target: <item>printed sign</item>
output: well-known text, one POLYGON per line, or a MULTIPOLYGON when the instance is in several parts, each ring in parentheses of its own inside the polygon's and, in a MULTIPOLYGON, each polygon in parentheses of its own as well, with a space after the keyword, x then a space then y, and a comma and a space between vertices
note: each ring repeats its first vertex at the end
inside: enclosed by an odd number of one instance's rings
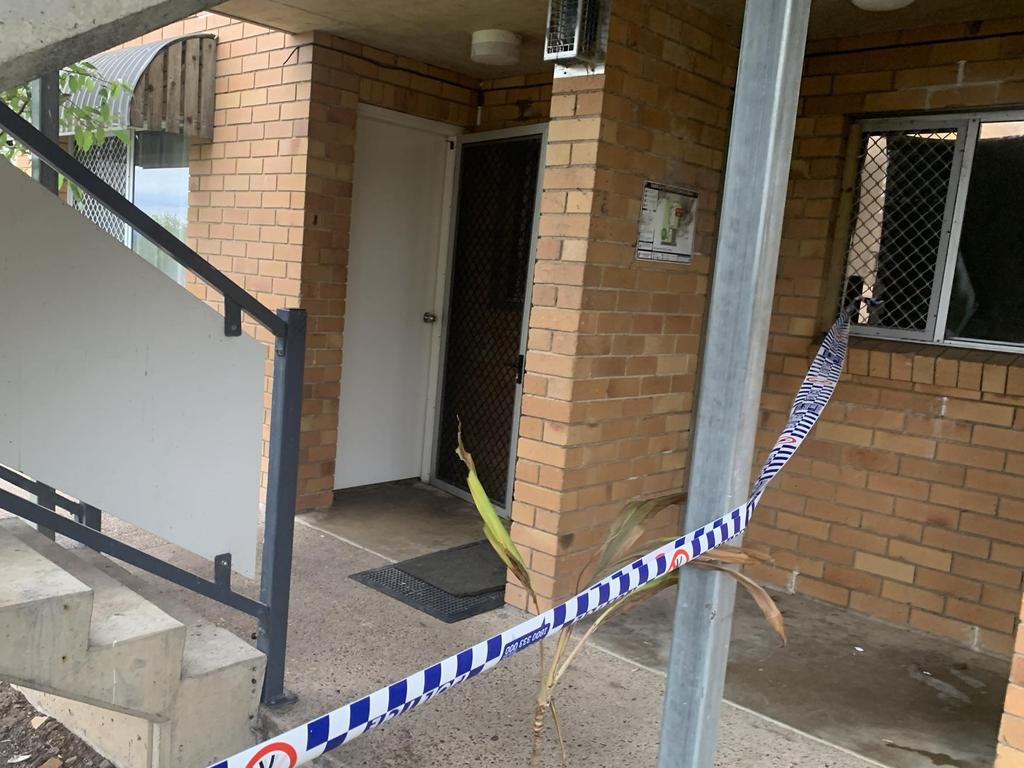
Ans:
POLYGON ((286 742, 278 741, 263 745, 246 763, 246 768, 294 768, 298 758, 296 749, 286 742))
POLYGON ((693 254, 694 232, 698 193, 692 189, 646 181, 644 185, 636 248, 636 258, 642 260, 687 263, 691 262, 693 254))

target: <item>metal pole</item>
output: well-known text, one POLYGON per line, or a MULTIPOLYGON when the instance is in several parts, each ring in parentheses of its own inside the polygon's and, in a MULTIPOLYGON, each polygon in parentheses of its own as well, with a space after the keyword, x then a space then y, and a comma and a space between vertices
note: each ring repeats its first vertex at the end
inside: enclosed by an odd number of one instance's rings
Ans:
POLYGON ((276 339, 269 448, 268 480, 264 537, 261 567, 261 600, 267 607, 266 614, 259 620, 257 646, 267 657, 262 702, 272 705, 291 703, 296 697, 284 688, 284 679, 296 497, 305 352, 306 312, 300 309, 278 310, 277 315, 287 324, 285 336, 276 339))
MULTIPOLYGON (((746 4, 712 289, 701 368, 684 530, 691 530, 744 501, 749 490, 754 443, 805 44, 810 0, 751 0, 746 4)), ((710 768, 713 764, 730 635, 735 585, 730 577, 687 568, 680 579, 664 705, 658 768, 710 768)))
MULTIPOLYGON (((30 89, 32 122, 43 135, 55 141, 59 138, 59 76, 57 72, 51 72, 31 82, 30 89)), ((56 195, 59 190, 58 173, 34 153, 32 159, 32 174, 34 179, 56 195)))

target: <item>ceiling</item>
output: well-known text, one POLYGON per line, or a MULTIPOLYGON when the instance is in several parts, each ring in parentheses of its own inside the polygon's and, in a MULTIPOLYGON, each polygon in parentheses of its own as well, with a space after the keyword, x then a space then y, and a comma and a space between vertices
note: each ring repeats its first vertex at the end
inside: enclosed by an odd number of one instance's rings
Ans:
POLYGON ((547 13, 547 0, 433 0, 412 2, 408 0, 230 0, 214 10, 290 32, 327 31, 339 36, 482 79, 542 71, 545 67, 542 56, 547 13), (509 30, 522 35, 523 47, 519 64, 511 67, 495 67, 473 63, 469 57, 471 35, 474 30, 495 28, 509 30))
MULTIPOLYGON (((222 13, 294 33, 320 30, 482 79, 542 71, 546 67, 542 59, 543 34, 546 23, 547 0, 350 0, 229 0, 215 9, 222 13), (501 28, 519 33, 524 39, 520 64, 510 67, 483 66, 470 61, 470 34, 476 29, 501 28)), ((819 39, 1024 14, 1024 0, 917 0, 908 8, 880 14, 859 10, 848 0, 812 0, 810 38, 819 39)), ((689 0, 692 4, 738 28, 741 22, 744 0, 689 0)))
MULTIPOLYGON (((848 0, 812 0, 809 39, 824 39, 856 34, 867 34, 934 25, 1022 15, 1024 11, 1024 0, 917 0, 904 9, 887 12, 871 12, 860 10, 848 0)), ((744 0, 688 0, 694 5, 712 15, 726 20, 738 27, 741 22, 744 0)))

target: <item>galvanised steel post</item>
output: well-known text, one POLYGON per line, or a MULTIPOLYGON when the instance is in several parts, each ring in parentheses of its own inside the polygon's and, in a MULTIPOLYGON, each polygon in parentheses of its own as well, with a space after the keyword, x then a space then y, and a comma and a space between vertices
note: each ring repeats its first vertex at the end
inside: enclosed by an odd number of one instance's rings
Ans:
POLYGON ((267 607, 266 614, 259 620, 257 646, 267 657, 262 701, 271 705, 288 704, 296 698, 284 688, 285 659, 296 502, 303 381, 305 360, 306 312, 300 309, 286 309, 277 311, 278 317, 287 324, 285 334, 276 338, 270 429, 268 477, 264 538, 261 568, 261 600, 267 607))
MULTIPOLYGON (((810 0, 748 0, 744 19, 706 337, 702 355, 684 531, 698 527, 745 500, 749 490, 755 436, 807 28, 810 0)), ((686 568, 680 579, 666 687, 658 768, 712 768, 728 653, 735 589, 734 581, 726 575, 686 568)))
MULTIPOLYGON (((59 76, 57 72, 52 72, 32 81, 29 87, 30 91, 32 122, 44 136, 55 141, 59 138, 59 76)), ((59 183, 57 171, 50 167, 38 155, 32 154, 32 172, 33 178, 56 195, 59 190, 59 183)))

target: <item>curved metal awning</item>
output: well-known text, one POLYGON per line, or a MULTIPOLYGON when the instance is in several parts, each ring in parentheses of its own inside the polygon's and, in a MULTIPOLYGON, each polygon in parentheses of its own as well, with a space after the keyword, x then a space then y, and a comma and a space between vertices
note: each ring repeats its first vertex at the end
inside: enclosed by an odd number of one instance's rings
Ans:
MULTIPOLYGON (((129 86, 109 102, 113 116, 111 129, 132 128, 161 131, 212 139, 216 50, 216 37, 208 33, 174 37, 101 53, 84 60, 96 67, 96 76, 103 82, 124 82, 129 86)), ((99 89, 82 89, 70 95, 70 101, 78 107, 97 107, 100 103, 99 89)))

